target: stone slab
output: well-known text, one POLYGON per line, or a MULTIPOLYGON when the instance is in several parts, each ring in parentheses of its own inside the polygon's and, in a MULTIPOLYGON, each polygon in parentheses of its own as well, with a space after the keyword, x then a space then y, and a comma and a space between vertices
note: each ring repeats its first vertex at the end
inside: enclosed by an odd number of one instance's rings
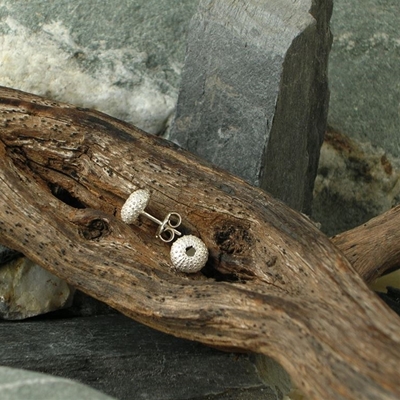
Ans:
POLYGON ((65 379, 57 378, 53 376, 12 368, 0 367, 0 398, 3 400, 41 400, 45 399, 58 400, 112 400, 112 398, 101 393, 87 386, 65 379))
POLYGON ((155 331, 120 315, 109 315, 96 317, 27 321, 18 323, 0 322, 0 361, 3 366, 32 370, 79 381, 118 399, 176 400, 193 399, 259 399, 276 400, 275 393, 262 383, 249 356, 226 353, 204 346, 198 343, 180 339, 155 331))
POLYGON ((297 2, 276 0, 267 2, 257 0, 247 1, 222 0, 218 2, 210 0, 201 0, 197 12, 192 19, 189 29, 187 52, 175 119, 169 137, 173 141, 217 165, 243 178, 252 184, 260 186, 295 209, 309 212, 320 147, 325 130, 328 103, 327 72, 327 61, 331 43, 329 24, 332 2, 303 0, 297 2))
POLYGON ((331 90, 331 103, 328 119, 329 123, 334 129, 359 141, 371 143, 382 148, 396 157, 400 157, 400 114, 399 110, 400 98, 400 43, 399 24, 400 4, 398 0, 336 0, 332 20, 332 29, 334 38, 330 61, 329 74, 331 90))

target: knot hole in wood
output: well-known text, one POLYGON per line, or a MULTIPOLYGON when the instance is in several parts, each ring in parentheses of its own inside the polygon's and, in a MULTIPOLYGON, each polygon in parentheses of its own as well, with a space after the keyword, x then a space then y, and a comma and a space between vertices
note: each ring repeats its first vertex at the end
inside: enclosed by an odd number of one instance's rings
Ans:
POLYGON ((249 231, 249 228, 239 223, 228 222, 219 227, 215 228, 214 239, 219 248, 221 252, 226 253, 232 255, 242 255, 246 253, 253 245, 255 241, 252 235, 249 231))

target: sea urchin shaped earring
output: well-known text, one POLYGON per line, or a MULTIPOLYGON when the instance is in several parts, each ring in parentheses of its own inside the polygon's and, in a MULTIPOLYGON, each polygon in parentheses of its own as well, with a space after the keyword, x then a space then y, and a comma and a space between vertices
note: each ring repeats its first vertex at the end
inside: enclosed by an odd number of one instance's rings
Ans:
POLYGON ((209 253, 207 248, 203 241, 197 237, 192 235, 186 235, 174 242, 171 248, 170 255, 173 266, 179 271, 187 273, 193 273, 197 272, 203 268, 207 262, 209 253))
POLYGON ((150 198, 150 192, 144 189, 140 189, 133 192, 128 198, 124 204, 121 210, 121 218, 124 223, 130 224, 134 222, 144 210, 147 206, 150 198))

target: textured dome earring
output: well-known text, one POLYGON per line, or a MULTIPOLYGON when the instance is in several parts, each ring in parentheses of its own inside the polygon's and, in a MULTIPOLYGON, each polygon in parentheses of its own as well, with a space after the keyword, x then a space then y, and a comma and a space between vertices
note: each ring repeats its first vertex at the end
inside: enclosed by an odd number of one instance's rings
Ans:
POLYGON ((183 236, 175 241, 172 245, 170 253, 171 261, 175 269, 187 273, 193 273, 197 272, 203 268, 207 262, 209 253, 207 247, 201 239, 192 235, 188 235, 184 236, 176 229, 180 226, 182 219, 178 213, 174 212, 169 212, 163 221, 162 221, 151 215, 144 210, 147 206, 150 199, 150 191, 145 189, 135 190, 128 198, 121 209, 121 219, 128 224, 132 223, 141 215, 145 216, 155 223, 159 226, 155 236, 165 242, 172 242, 176 236, 183 236))
POLYGON ((170 253, 171 261, 175 268, 183 272, 192 273, 199 271, 204 267, 208 259, 208 249, 202 240, 195 236, 191 235, 187 235, 180 238, 175 242, 172 245, 170 253))

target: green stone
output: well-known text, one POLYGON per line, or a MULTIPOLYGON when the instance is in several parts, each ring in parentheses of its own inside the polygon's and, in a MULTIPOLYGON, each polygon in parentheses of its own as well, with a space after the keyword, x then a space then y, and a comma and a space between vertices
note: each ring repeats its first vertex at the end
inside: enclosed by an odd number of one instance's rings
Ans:
POLYGON ((0 367, 0 398, 3 400, 42 400, 46 399, 57 400, 112 400, 112 398, 87 386, 75 382, 71 380, 59 378, 44 374, 17 369, 4 367, 0 367))

